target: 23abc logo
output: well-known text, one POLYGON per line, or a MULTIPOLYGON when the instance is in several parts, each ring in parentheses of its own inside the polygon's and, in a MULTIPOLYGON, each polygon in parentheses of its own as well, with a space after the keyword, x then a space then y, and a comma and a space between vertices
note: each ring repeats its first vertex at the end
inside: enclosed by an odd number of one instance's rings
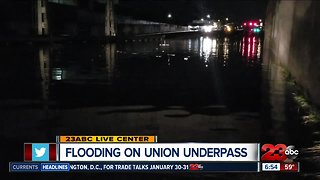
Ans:
POLYGON ((293 145, 287 146, 284 144, 278 144, 274 146, 273 144, 264 144, 261 148, 261 150, 263 154, 261 157, 261 160, 264 161, 281 161, 279 162, 288 161, 293 161, 298 156, 299 152, 299 151, 295 149, 295 148, 293 145))

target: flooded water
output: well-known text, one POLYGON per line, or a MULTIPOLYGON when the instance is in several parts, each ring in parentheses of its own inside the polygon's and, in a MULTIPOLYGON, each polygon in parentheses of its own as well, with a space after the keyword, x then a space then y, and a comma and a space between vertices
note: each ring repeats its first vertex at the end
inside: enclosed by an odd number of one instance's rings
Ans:
POLYGON ((221 105, 233 110, 247 109, 252 110, 257 110, 259 102, 261 74, 261 46, 262 40, 258 37, 244 37, 240 39, 221 38, 201 36, 199 37, 167 39, 144 42, 130 42, 119 44, 94 44, 90 43, 72 44, 55 44, 51 46, 41 47, 32 46, 2 49, 1 56, 6 60, 1 62, 1 67, 5 69, 1 71, 2 81, 5 89, 1 89, 1 100, 8 100, 19 99, 37 101, 45 100, 56 105, 70 107, 90 106, 139 105, 158 105, 162 106, 173 105, 191 106, 192 107, 210 105, 221 105))
MULTIPOLYGON (((275 141, 274 136, 287 137, 274 133, 270 124, 276 126, 284 122, 285 117, 278 117, 285 112, 281 108, 266 111, 265 98, 267 89, 280 87, 269 82, 277 82, 264 71, 270 72, 268 68, 264 68, 262 57, 262 49, 263 39, 257 36, 231 37, 221 37, 201 35, 191 35, 172 38, 144 39, 113 44, 102 44, 85 42, 54 44, 42 46, 34 45, 5 46, 0 48, 1 65, 0 78, 2 85, 0 91, 0 112, 3 116, 1 134, 6 144, 16 148, 14 152, 6 149, 4 153, 12 155, 5 158, 5 162, 12 161, 21 161, 23 152, 22 143, 27 142, 54 142, 57 135, 158 135, 158 142, 261 142, 265 140, 275 141), (266 112, 271 116, 264 116, 266 112)), ((267 97, 268 103, 275 101, 274 105, 284 106, 284 101, 271 94, 267 97)), ((212 177, 204 175, 203 179, 212 177)), ((65 179, 73 179, 72 175, 65 179)), ((166 176, 159 176, 160 180, 166 176)))

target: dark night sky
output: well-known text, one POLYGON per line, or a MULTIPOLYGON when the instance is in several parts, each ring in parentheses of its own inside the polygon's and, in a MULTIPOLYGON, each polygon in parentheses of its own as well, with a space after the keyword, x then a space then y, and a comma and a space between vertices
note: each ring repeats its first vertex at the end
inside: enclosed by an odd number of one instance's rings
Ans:
POLYGON ((170 21, 172 21, 184 24, 188 23, 194 19, 199 19, 209 13, 213 19, 221 19, 227 17, 232 21, 241 21, 248 19, 253 19, 264 18, 268 0, 120 0, 119 11, 121 14, 131 16, 137 18, 157 21, 168 22, 167 15, 170 11, 174 18, 170 21))

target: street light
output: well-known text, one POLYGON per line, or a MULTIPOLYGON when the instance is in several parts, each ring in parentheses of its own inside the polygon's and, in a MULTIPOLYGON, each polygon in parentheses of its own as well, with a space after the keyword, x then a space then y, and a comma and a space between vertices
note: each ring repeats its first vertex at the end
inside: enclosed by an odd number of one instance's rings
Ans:
POLYGON ((204 21, 203 17, 202 19, 201 17, 201 21, 204 21))
POLYGON ((172 18, 172 16, 170 12, 167 17, 170 18, 172 18))
POLYGON ((227 21, 230 19, 227 17, 226 20, 227 21))
POLYGON ((210 14, 209 14, 205 17, 210 18, 211 18, 210 14))

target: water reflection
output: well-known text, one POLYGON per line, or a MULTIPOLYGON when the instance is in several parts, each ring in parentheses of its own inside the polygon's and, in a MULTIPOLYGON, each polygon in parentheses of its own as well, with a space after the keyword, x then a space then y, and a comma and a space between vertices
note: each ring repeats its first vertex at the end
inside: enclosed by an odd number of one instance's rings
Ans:
POLYGON ((213 60, 217 60, 223 67, 227 67, 230 63, 230 59, 233 59, 233 56, 242 56, 245 61, 245 63, 251 66, 255 64, 259 64, 261 62, 262 46, 262 41, 260 37, 256 36, 244 36, 240 38, 220 37, 201 36, 196 38, 180 39, 176 39, 162 40, 161 44, 155 48, 159 52, 153 56, 158 59, 163 57, 167 57, 167 65, 172 65, 172 60, 178 58, 173 58, 168 56, 168 54, 179 53, 183 53, 184 55, 182 59, 186 61, 190 60, 190 57, 199 56, 205 67, 209 67, 210 61, 213 60), (161 45, 166 43, 166 46, 161 45))
POLYGON ((200 37, 200 50, 199 54, 201 58, 203 58, 204 61, 206 65, 207 68, 208 64, 207 66, 208 63, 211 55, 212 56, 217 56, 217 40, 212 38, 206 37, 200 37))
POLYGON ((192 40, 190 39, 188 39, 188 51, 191 52, 192 48, 192 40))
MULTIPOLYGON (((254 62, 258 62, 262 55, 262 40, 258 37, 244 37, 240 39, 228 37, 193 36, 193 37, 166 39, 162 41, 144 42, 130 42, 114 44, 55 44, 51 47, 45 47, 37 48, 39 61, 36 68, 40 68, 42 93, 38 93, 46 103, 49 99, 49 84, 50 86, 50 99, 55 102, 63 100, 63 103, 68 102, 80 101, 104 104, 110 103, 137 104, 142 102, 148 104, 156 102, 178 104, 186 104, 194 101, 200 104, 210 104, 216 102, 222 103, 228 100, 228 89, 237 88, 232 84, 247 83, 248 79, 254 79, 255 69, 247 65, 247 59, 254 62), (252 73, 250 77, 244 75, 252 73)), ((261 63, 251 63, 254 67, 258 67, 261 63)), ((235 99, 240 98, 231 96, 235 99)))
POLYGON ((262 49, 261 39, 258 39, 257 52, 257 58, 260 59, 261 59, 261 47, 262 49))
POLYGON ((223 46, 223 57, 224 61, 228 59, 229 57, 229 49, 230 47, 229 38, 225 37, 224 39, 223 46))
POLYGON ((107 78, 109 82, 113 82, 112 81, 114 77, 115 70, 116 54, 116 44, 106 44, 105 47, 105 51, 106 59, 105 57, 106 63, 107 78))
POLYGON ((40 48, 39 49, 39 57, 40 73, 41 77, 42 91, 42 96, 44 100, 48 100, 49 89, 50 77, 50 57, 49 48, 42 47, 40 48))
POLYGON ((192 43, 193 41, 193 51, 194 53, 198 53, 199 52, 200 42, 200 38, 195 38, 197 39, 193 39, 192 43))
MULTIPOLYGON (((201 36, 196 38, 188 39, 176 39, 162 40, 158 46, 154 48, 157 53, 153 56, 158 59, 163 57, 167 57, 168 65, 173 58, 170 54, 181 53, 185 54, 183 60, 187 61, 193 56, 198 56, 203 61, 207 67, 209 62, 212 59, 218 58, 219 54, 219 41, 217 37, 205 37, 201 36)), ((224 38, 221 45, 223 45, 223 49, 220 50, 223 52, 224 59, 228 59, 229 57, 231 45, 229 38, 224 38)), ((237 45, 237 43, 234 44, 237 45)))
POLYGON ((254 36, 244 36, 242 39, 241 43, 242 51, 242 56, 248 60, 254 60, 257 58, 258 62, 261 58, 261 51, 262 45, 261 38, 254 36))
POLYGON ((64 73, 63 68, 57 68, 59 67, 55 68, 52 68, 52 80, 60 81, 63 80, 64 73))
POLYGON ((167 58, 168 56, 167 61, 168 66, 172 65, 171 64, 171 58, 175 57, 177 55, 173 54, 167 54, 167 58))
POLYGON ((46 110, 48 110, 49 93, 50 79, 50 49, 47 47, 40 47, 38 51, 38 56, 39 60, 41 81, 42 97, 44 108, 46 110))

